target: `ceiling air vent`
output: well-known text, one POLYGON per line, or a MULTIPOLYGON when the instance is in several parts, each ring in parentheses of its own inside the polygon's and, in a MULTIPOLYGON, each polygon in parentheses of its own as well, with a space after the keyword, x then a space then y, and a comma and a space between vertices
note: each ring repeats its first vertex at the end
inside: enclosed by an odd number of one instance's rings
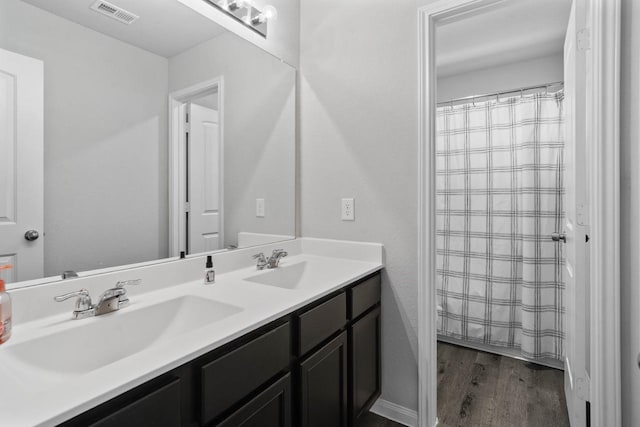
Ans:
POLYGON ((118 21, 127 24, 131 24, 139 18, 139 16, 125 10, 106 1, 98 0, 90 8, 100 13, 118 21))

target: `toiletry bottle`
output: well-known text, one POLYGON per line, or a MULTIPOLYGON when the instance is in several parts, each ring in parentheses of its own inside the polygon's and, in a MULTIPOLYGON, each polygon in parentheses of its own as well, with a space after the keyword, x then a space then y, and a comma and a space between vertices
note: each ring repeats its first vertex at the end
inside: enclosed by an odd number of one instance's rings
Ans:
MULTIPOLYGON (((4 280, 0 279, 0 345, 6 341, 10 338, 11 334, 11 326, 12 328, 11 319, 11 298, 9 294, 5 291, 5 284, 4 280)), ((12 268, 12 265, 4 265, 0 267, 0 271, 3 270, 12 268)))
POLYGON ((204 281, 205 284, 213 284, 215 281, 215 270, 213 269, 212 256, 208 255, 210 256, 207 256, 205 272, 204 281))

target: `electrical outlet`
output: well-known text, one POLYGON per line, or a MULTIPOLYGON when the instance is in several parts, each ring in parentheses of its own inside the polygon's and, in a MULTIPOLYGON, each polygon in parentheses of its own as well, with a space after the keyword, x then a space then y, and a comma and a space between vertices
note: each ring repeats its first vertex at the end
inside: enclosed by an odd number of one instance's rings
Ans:
POLYGON ((342 204, 341 217, 343 221, 355 221, 355 207, 353 198, 342 198, 342 204))
POLYGON ((265 200, 263 199, 256 199, 256 217, 261 217, 261 218, 265 216, 265 200))

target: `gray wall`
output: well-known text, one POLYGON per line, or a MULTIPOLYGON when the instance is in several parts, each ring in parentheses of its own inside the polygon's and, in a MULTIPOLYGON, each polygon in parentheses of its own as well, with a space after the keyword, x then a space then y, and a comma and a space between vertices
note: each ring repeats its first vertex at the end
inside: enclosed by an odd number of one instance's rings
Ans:
POLYGON ((563 53, 558 54, 486 68, 471 71, 439 78, 438 80, 437 93, 438 102, 469 96, 483 94, 490 94, 502 91, 562 81, 564 80, 563 71, 563 53))
POLYGON ((417 210, 418 130, 417 43, 417 9, 414 1, 360 0, 353 1, 325 0, 301 2, 300 115, 301 230, 303 236, 380 242, 385 245, 386 267, 383 274, 382 302, 382 398, 411 409, 417 409, 417 210), (355 222, 343 222, 340 218, 340 199, 344 197, 355 197, 355 222))
POLYGON ((633 427, 640 424, 640 370, 637 365, 637 358, 640 351, 640 226, 638 222, 640 215, 640 173, 638 167, 640 163, 640 29, 637 24, 640 20, 640 3, 636 0, 622 0, 621 111, 621 146, 620 154, 621 176, 621 251, 621 355, 623 412, 622 417, 624 427, 633 427))
MULTIPOLYGON (((386 266, 383 277, 382 331, 383 353, 383 399, 413 410, 417 409, 417 199, 418 149, 417 6, 425 4, 430 0, 391 2, 382 0, 356 1, 325 0, 301 3, 300 116, 301 231, 303 236, 382 242, 385 246, 386 266), (340 221, 340 199, 344 197, 355 197, 355 222, 340 221)), ((545 83, 562 79, 562 66, 556 57, 501 67, 500 79, 489 77, 490 70, 477 72, 473 80, 462 83, 469 75, 451 76, 440 81, 443 97, 458 97, 472 93, 508 89, 515 85, 537 84, 538 77, 545 83), (531 73, 515 78, 511 76, 505 80, 505 73, 520 70, 532 65, 542 74, 537 77, 531 73)))
POLYGON ((237 243, 237 233, 241 231, 259 233, 295 235, 295 70, 269 54, 232 34, 226 33, 169 59, 169 85, 171 92, 220 76, 224 76, 223 124, 224 128, 224 220, 225 246, 237 243), (257 218, 255 214, 256 198, 265 198, 265 218, 257 218))
POLYGON ((0 16, 0 48, 43 60, 45 87, 44 123, 45 265, 45 275, 54 275, 68 269, 79 271, 166 257, 168 252, 167 169, 166 121, 167 109, 168 64, 166 59, 88 29, 17 0, 2 0, 2 12, 0 16))

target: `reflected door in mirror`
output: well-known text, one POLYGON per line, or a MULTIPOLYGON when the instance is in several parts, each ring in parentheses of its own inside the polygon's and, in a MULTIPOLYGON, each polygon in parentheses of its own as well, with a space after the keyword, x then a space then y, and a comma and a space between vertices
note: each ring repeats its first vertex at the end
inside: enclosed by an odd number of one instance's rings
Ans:
POLYGON ((4 278, 8 283, 42 277, 43 271, 43 238, 33 238, 35 233, 27 234, 35 229, 40 237, 43 227, 43 65, 42 61, 0 49, 0 265, 9 264, 15 265, 4 278))
POLYGON ((221 196, 222 180, 221 153, 221 143, 218 111, 211 108, 193 103, 188 103, 189 121, 187 142, 188 146, 188 167, 187 167, 189 195, 188 230, 188 253, 200 253, 220 249, 222 244, 221 209, 222 200, 221 196))

